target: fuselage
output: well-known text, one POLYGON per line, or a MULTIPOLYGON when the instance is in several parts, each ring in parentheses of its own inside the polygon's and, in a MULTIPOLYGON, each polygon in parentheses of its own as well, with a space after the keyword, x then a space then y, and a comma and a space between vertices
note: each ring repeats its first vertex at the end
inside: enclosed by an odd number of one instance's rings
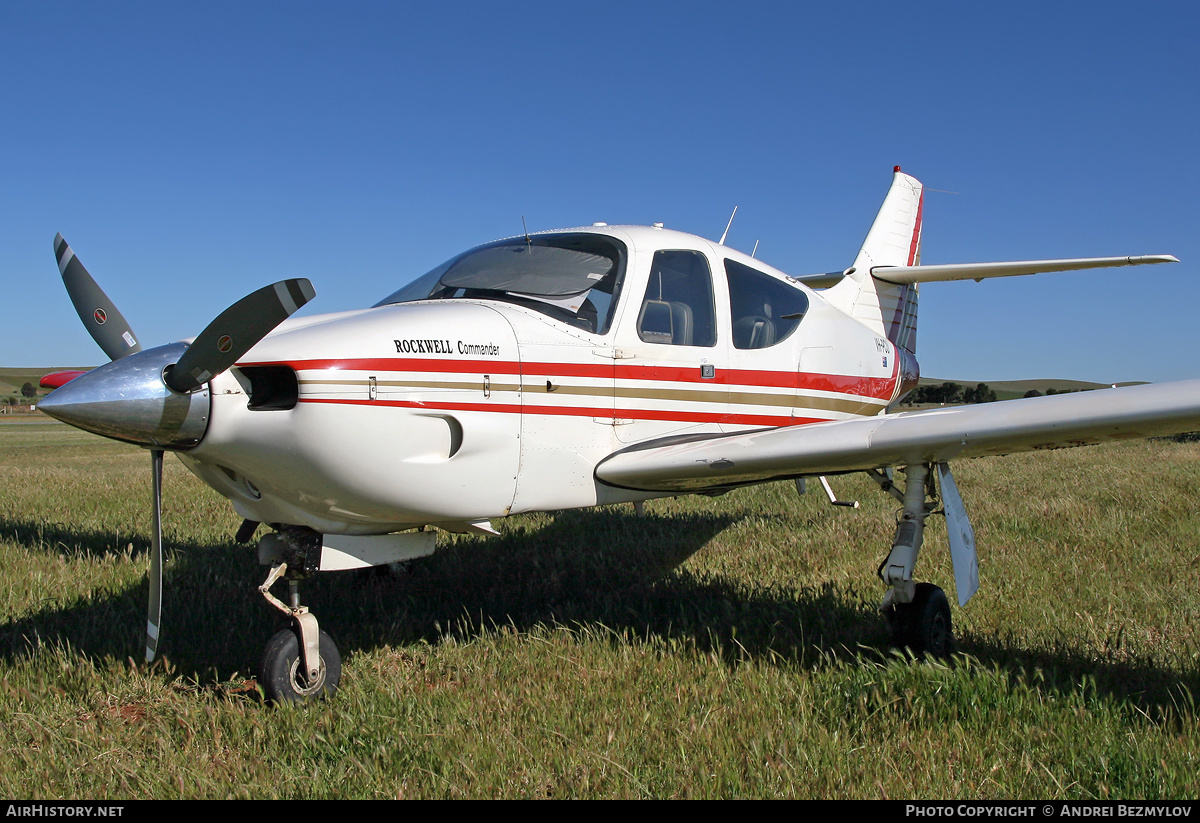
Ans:
POLYGON ((211 417, 201 442, 180 455, 186 464, 251 520, 307 526, 330 535, 383 533, 430 524, 452 529, 517 512, 581 507, 650 497, 603 484, 593 476, 596 465, 615 451, 660 438, 740 431, 878 414, 905 389, 893 344, 826 304, 817 292, 750 257, 691 235, 656 228, 599 226, 540 234, 481 247, 426 275, 424 285, 367 310, 289 320, 253 348, 235 367, 211 380, 211 417))

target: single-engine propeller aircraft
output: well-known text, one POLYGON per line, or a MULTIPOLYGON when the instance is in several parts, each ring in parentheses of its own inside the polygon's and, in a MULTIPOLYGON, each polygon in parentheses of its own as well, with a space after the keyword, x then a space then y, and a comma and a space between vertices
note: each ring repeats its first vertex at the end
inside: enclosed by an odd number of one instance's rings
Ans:
POLYGON ((333 692, 341 675, 338 650, 300 599, 298 583, 318 571, 366 567, 411 559, 434 552, 436 531, 496 533, 490 521, 515 513, 596 506, 685 493, 714 493, 769 480, 818 478, 864 471, 903 506, 892 544, 877 573, 886 589, 881 605, 895 640, 918 653, 945 654, 952 646, 951 611, 942 589, 913 578, 926 519, 938 502, 945 508, 959 602, 964 605, 979 585, 973 533, 949 466, 956 459, 1200 429, 1200 380, 895 414, 885 412, 916 385, 917 283, 1178 261, 1169 255, 920 266, 923 186, 897 167, 884 203, 851 267, 838 272, 795 278, 721 244, 663 228, 602 225, 517 236, 465 251, 364 310, 287 319, 315 295, 308 280, 285 280, 243 297, 193 340, 142 350, 134 332, 61 238, 54 240, 59 267, 80 317, 113 362, 67 381, 39 404, 43 411, 71 425, 151 450, 154 528, 146 660, 156 655, 161 609, 161 474, 163 453, 170 450, 246 518, 236 538, 248 542, 262 522, 272 529, 258 541, 259 559, 270 571, 258 590, 292 622, 265 646, 259 681, 271 700, 303 700, 333 692), (287 581, 287 602, 270 591, 281 578, 287 581))

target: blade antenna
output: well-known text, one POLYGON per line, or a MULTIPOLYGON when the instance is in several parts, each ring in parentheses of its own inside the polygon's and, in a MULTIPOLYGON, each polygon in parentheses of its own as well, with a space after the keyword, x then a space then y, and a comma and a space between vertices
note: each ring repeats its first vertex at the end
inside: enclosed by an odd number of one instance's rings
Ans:
POLYGON ((727 224, 726 228, 720 239, 719 244, 724 245, 727 235, 737 211, 738 208, 735 204, 735 206, 727 224))
POLYGON ((146 663, 152 663, 156 657, 161 621, 163 551, 162 540, 162 476, 164 451, 160 449, 151 449, 153 502, 151 537, 152 541, 151 562, 149 572, 149 596, 146 638, 146 663))
POLYGON ((750 257, 754 258, 756 254, 757 248, 759 244, 759 240, 756 240, 750 257))
POLYGON ((527 243, 527 251, 531 256, 532 252, 532 243, 528 231, 525 218, 522 214, 522 223, 526 241, 527 243))

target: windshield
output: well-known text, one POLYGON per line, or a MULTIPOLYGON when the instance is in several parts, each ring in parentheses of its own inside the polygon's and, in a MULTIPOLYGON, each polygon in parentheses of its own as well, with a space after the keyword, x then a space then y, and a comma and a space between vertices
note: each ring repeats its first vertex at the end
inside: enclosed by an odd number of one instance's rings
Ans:
POLYGON ((466 298, 499 300, 527 307, 586 331, 604 335, 609 330, 623 277, 626 257, 624 245, 609 236, 594 234, 553 234, 510 239, 475 248, 439 266, 382 300, 377 306, 423 300, 466 298))

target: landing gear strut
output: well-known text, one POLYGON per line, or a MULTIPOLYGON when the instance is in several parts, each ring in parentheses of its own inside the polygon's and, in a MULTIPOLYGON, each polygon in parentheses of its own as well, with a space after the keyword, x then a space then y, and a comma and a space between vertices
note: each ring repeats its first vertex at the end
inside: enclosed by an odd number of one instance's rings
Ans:
POLYGON ((914 583, 913 574, 922 542, 925 519, 936 507, 938 498, 933 474, 927 464, 904 466, 905 483, 902 494, 893 484, 891 476, 883 472, 870 473, 882 489, 902 501, 903 509, 898 521, 891 551, 878 570, 880 578, 888 587, 881 608, 887 622, 893 645, 908 649, 917 656, 931 655, 940 658, 948 657, 954 650, 950 607, 944 591, 931 583, 914 583))
POLYGON ((259 591, 270 604, 292 620, 293 626, 274 635, 266 646, 259 668, 259 683, 267 700, 273 703, 288 702, 303 702, 332 695, 340 681, 341 667, 340 654, 330 637, 319 628, 315 615, 300 603, 299 582, 320 567, 321 535, 308 529, 289 528, 264 536, 259 543, 260 561, 272 567, 259 591), (281 578, 287 579, 289 604, 271 594, 270 589, 281 578))

